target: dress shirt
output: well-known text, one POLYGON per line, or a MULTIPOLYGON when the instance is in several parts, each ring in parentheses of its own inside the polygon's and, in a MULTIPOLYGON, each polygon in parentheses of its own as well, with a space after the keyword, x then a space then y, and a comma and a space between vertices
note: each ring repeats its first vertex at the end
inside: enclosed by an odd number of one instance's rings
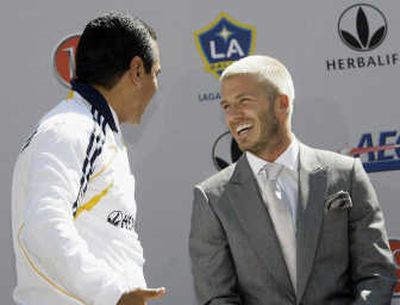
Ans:
MULTIPOLYGON (((273 163, 283 166, 277 179, 277 186, 275 189, 275 194, 278 198, 282 198, 283 189, 286 194, 292 219, 295 229, 298 201, 298 183, 299 151, 299 142, 293 134, 291 143, 289 146, 273 163)), ((262 187, 263 180, 262 173, 266 166, 272 163, 262 159, 250 152, 246 152, 247 159, 261 191, 265 188, 262 187)))

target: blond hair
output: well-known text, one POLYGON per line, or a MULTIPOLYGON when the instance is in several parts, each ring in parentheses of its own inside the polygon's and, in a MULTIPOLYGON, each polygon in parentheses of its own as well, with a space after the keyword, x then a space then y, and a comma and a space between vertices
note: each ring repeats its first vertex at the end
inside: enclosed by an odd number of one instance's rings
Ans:
POLYGON ((288 96, 290 104, 290 110, 292 110, 294 97, 295 97, 293 82, 290 74, 286 67, 280 62, 272 57, 259 55, 251 55, 243 58, 233 63, 224 70, 220 78, 221 82, 226 79, 238 75, 244 75, 248 74, 257 76, 261 81, 265 83, 267 87, 272 87, 273 91, 277 90, 279 94, 283 94, 288 96))

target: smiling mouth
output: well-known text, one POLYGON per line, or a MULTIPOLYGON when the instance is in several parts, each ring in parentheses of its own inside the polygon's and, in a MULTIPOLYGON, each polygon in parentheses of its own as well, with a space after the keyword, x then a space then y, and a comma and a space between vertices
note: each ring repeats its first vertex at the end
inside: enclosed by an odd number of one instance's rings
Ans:
POLYGON ((239 137, 240 136, 244 134, 253 127, 251 124, 243 124, 236 127, 236 130, 235 130, 239 137))

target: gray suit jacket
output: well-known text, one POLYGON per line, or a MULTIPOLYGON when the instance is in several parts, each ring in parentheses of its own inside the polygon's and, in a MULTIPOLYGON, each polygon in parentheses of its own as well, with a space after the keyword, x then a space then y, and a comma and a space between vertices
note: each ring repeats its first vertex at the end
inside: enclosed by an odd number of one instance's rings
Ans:
POLYGON ((195 187, 189 246, 192 263, 192 270, 199 304, 217 305, 221 304, 268 305, 302 304, 306 305, 351 304, 366 304, 377 305, 390 304, 393 288, 396 281, 395 271, 384 225, 383 215, 374 190, 359 160, 347 157, 331 152, 313 149, 300 144, 299 203, 297 222, 297 296, 292 285, 272 221, 264 204, 256 181, 245 156, 236 163, 213 176, 195 187))

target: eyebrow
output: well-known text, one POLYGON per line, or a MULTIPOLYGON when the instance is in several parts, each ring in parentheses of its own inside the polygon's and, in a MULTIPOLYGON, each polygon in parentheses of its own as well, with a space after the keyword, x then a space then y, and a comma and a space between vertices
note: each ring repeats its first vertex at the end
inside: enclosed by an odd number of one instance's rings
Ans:
MULTIPOLYGON (((247 92, 245 93, 241 93, 235 96, 234 99, 239 99, 245 96, 246 96, 250 95, 251 97, 251 93, 247 93, 247 92)), ((220 103, 221 106, 223 103, 227 103, 227 101, 225 100, 221 100, 220 103)))
POLYGON ((247 93, 242 93, 237 95, 236 97, 235 95, 235 99, 239 99, 245 96, 251 95, 252 94, 245 92, 247 93))

